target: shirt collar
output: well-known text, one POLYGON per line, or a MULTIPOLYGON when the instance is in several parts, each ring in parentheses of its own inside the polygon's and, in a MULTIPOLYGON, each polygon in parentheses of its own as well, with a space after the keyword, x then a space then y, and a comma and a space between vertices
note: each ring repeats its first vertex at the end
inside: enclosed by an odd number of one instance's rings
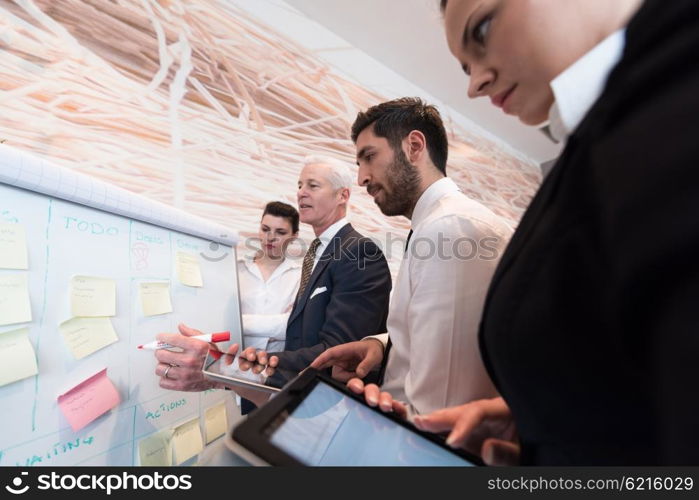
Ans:
POLYGON ((448 177, 444 177, 430 185, 422 194, 419 198, 414 208, 411 220, 411 227, 415 228, 426 218, 432 205, 441 198, 448 194, 461 191, 459 187, 448 177))
POLYGON ((330 226, 318 237, 321 242, 321 247, 325 247, 329 241, 333 239, 340 230, 340 229, 350 222, 348 220, 345 216, 334 223, 330 226))
POLYGON ((625 44, 625 27, 609 36, 555 78, 550 84, 555 100, 549 114, 551 135, 557 140, 562 143, 573 133, 588 112, 603 92, 609 74, 622 57, 625 44))
MULTIPOLYGON (((255 258, 258 252, 254 252, 238 258, 238 261, 242 261, 250 272, 260 277, 261 279, 261 273, 255 263, 255 258)), ((296 259, 290 258, 285 258, 283 262, 278 266, 272 274, 271 277, 285 272, 289 269, 301 268, 300 263, 296 262, 296 259)))

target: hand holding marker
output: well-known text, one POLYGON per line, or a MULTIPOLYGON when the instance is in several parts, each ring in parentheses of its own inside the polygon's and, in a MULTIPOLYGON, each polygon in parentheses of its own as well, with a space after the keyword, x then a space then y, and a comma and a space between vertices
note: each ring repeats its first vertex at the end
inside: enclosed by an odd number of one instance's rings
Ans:
MULTIPOLYGON (((202 340, 206 342, 214 342, 212 343, 230 341, 230 332, 228 331, 216 333, 200 335, 189 337, 193 339, 202 340)), ((139 345, 138 349, 156 350, 161 349, 168 349, 176 347, 169 344, 157 341, 153 341, 146 344, 139 345)))

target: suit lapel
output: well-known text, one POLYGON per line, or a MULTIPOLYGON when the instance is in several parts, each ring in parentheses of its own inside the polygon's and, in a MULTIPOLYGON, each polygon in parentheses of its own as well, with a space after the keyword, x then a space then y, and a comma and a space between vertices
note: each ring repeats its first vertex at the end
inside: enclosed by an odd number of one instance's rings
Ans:
POLYGON ((303 310, 317 281, 331 260, 333 260, 335 253, 339 251, 345 242, 343 238, 353 230, 352 225, 348 223, 340 229, 333 239, 328 244, 315 267, 307 284, 303 294, 299 299, 294 308, 287 323, 291 323, 303 310))
POLYGON ((488 295, 490 296, 500 280, 516 259, 521 249, 525 245, 550 203, 551 198, 555 195, 567 157, 571 155, 576 143, 575 136, 571 136, 568 140, 565 150, 540 187, 520 223, 505 251, 492 279, 488 295))

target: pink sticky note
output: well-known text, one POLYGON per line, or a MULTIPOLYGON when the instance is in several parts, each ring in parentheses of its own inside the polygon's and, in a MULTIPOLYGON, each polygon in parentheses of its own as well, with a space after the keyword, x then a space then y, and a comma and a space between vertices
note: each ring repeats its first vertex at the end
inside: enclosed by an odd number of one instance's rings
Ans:
POLYGON ((107 376, 105 369, 92 376, 58 397, 59 407, 74 431, 78 431, 94 420, 120 403, 120 396, 112 382, 107 376))

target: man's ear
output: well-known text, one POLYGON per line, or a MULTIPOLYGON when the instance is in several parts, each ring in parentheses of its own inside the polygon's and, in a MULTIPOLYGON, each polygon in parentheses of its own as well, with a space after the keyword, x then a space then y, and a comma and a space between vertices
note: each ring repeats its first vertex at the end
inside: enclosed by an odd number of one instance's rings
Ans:
POLYGON ((350 196, 350 189, 348 188, 342 188, 339 190, 340 200, 341 201, 345 203, 348 204, 350 196))
POLYGON ((411 163, 415 163, 419 159, 427 152, 427 148, 426 139, 423 133, 418 130, 413 130, 408 134, 404 140, 404 144, 407 150, 406 152, 406 156, 411 163))

